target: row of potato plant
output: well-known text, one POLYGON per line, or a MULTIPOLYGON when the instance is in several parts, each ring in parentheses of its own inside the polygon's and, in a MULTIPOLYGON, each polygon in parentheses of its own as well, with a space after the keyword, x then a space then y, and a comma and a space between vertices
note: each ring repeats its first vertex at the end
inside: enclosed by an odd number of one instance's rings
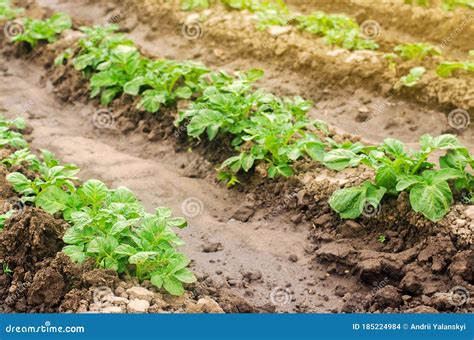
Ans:
POLYGON ((178 62, 164 59, 154 60, 142 56, 131 40, 123 35, 114 33, 117 28, 112 25, 105 27, 84 27, 80 29, 85 33, 74 53, 70 50, 57 58, 58 63, 64 63, 70 58, 74 67, 90 79, 91 97, 100 96, 101 104, 106 105, 121 94, 140 96, 139 107, 150 112, 158 113, 161 106, 176 105, 177 100, 184 99, 191 102, 186 108, 179 111, 175 124, 185 126, 189 137, 213 139, 230 136, 237 155, 228 158, 220 167, 219 178, 234 184, 238 182, 238 173, 251 171, 257 164, 263 164, 270 178, 294 175, 293 162, 305 158, 319 162, 331 169, 339 171, 362 163, 375 169, 376 173, 375 183, 368 182, 360 187, 342 189, 335 192, 328 203, 344 218, 356 218, 360 216, 366 203, 377 207, 384 195, 396 195, 403 191, 409 192, 411 207, 433 221, 441 219, 448 211, 453 202, 452 189, 468 197, 471 203, 474 184, 472 173, 473 157, 454 135, 444 135, 436 137, 425 135, 420 137, 420 150, 409 150, 399 140, 387 139, 381 146, 370 146, 351 142, 337 143, 329 137, 327 126, 322 122, 309 120, 307 113, 312 104, 300 97, 282 98, 257 88, 254 83, 263 76, 263 71, 255 69, 230 75, 222 71, 212 71, 199 64, 191 62, 178 62), (445 152, 436 164, 427 160, 434 150, 445 152))
MULTIPOLYGON (((61 164, 50 151, 42 150, 40 158, 32 153, 21 132, 25 127, 25 121, 20 118, 9 121, 0 116, 0 146, 15 150, 9 156, 0 160, 7 169, 20 164, 35 173, 34 180, 19 172, 12 172, 7 175, 7 179, 21 196, 23 204, 36 206, 51 214, 60 214, 70 225, 63 238, 66 245, 62 251, 80 264, 90 258, 94 259, 97 267, 110 269, 136 276, 140 280, 150 280, 152 284, 175 295, 181 295, 184 291, 183 284, 195 282, 195 277, 187 268, 189 261, 185 255, 177 251, 177 247, 184 244, 172 229, 176 227, 183 228, 188 224, 184 218, 172 217, 171 210, 161 206, 152 213, 148 213, 133 193, 125 187, 110 189, 99 180, 90 179, 82 184, 76 176, 80 169, 72 164, 61 164)), ((0 216, 0 233, 6 220, 18 212, 13 208, 0 216)))

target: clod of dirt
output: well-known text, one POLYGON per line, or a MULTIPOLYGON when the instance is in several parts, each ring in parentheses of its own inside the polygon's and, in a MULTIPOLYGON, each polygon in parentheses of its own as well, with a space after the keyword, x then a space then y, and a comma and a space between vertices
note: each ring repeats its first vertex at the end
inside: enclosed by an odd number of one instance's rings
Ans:
POLYGON ((376 292, 373 297, 373 302, 375 306, 379 308, 394 307, 398 307, 402 302, 401 296, 396 287, 389 285, 387 285, 376 292))
POLYGON ((46 258, 53 257, 62 248, 63 244, 62 237, 68 225, 65 221, 57 219, 41 210, 37 208, 26 207, 21 211, 5 222, 4 231, 0 234, 0 258, 13 269, 20 267, 27 269, 33 269, 35 263, 39 262, 46 258))
POLYGON ((414 273, 410 272, 405 275, 405 276, 400 283, 400 286, 403 291, 410 294, 411 295, 418 295, 423 293, 423 287, 421 278, 414 273))
POLYGON ((219 242, 211 242, 203 244, 202 248, 202 252, 207 253, 212 253, 220 251, 224 250, 223 249, 223 247, 221 243, 219 242))
POLYGON ((453 258, 453 261, 449 267, 449 275, 452 277, 458 276, 458 275, 467 281, 473 283, 474 279, 474 250, 467 250, 459 253, 453 258))
POLYGON ((253 216, 255 212, 255 208, 251 206, 245 205, 240 207, 239 207, 236 212, 232 215, 232 218, 239 221, 246 222, 253 216))

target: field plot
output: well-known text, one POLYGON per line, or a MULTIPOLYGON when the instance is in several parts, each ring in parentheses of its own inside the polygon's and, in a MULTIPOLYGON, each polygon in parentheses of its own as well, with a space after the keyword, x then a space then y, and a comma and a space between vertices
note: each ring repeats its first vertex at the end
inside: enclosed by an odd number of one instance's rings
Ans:
POLYGON ((474 3, 468 1, 398 1, 379 3, 363 1, 327 1, 187 0, 179 1, 145 0, 128 1, 0 0, 0 114, 1 154, 0 179, 0 312, 204 313, 415 312, 473 312, 474 280, 474 175, 474 137, 474 3))

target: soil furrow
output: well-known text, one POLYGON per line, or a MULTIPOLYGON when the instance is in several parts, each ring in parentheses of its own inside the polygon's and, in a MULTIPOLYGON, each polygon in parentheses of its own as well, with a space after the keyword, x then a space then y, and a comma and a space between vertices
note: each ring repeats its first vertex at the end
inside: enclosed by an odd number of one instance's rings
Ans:
POLYGON ((143 136, 136 134, 124 136, 120 133, 107 132, 95 129, 90 120, 91 114, 97 110, 92 105, 66 105, 57 101, 49 86, 44 86, 39 78, 42 72, 36 65, 26 65, 21 61, 2 59, 2 63, 7 69, 0 78, 0 104, 7 116, 26 115, 33 128, 33 147, 53 150, 63 161, 76 163, 84 170, 80 173, 84 177, 96 177, 113 186, 126 186, 135 192, 148 209, 162 205, 170 206, 177 215, 186 214, 191 226, 180 233, 187 245, 182 250, 194 261, 193 266, 197 274, 215 282, 216 287, 230 287, 255 305, 288 312, 302 311, 325 312, 341 307, 341 300, 333 298, 332 287, 344 280, 336 277, 313 288, 313 292, 307 293, 315 281, 315 272, 308 269, 311 258, 303 250, 309 245, 306 227, 301 226, 296 229, 282 217, 277 216, 269 224, 255 218, 246 223, 235 220, 228 221, 234 212, 245 203, 245 196, 217 186, 211 180, 184 177, 181 165, 188 164, 190 157, 185 153, 176 154, 168 143, 151 144, 143 136), (272 305, 271 294, 276 289, 288 290, 294 300, 272 305), (197 216, 193 217, 194 210, 186 213, 186 209, 193 209, 182 205, 187 199, 195 199, 201 206, 197 216), (300 260, 296 263, 289 260, 291 254, 300 260), (251 273, 254 279, 249 282, 248 278, 251 273))

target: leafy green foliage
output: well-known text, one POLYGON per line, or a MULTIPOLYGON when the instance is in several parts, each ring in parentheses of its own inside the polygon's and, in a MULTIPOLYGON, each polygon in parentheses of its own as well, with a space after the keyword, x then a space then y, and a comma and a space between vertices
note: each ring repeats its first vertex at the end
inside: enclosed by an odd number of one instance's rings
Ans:
POLYGON ((181 10, 187 11, 197 9, 208 8, 210 5, 210 1, 208 0, 181 0, 181 10))
POLYGON ((189 99, 195 92, 199 91, 200 77, 210 71, 196 63, 188 62, 178 62, 167 60, 151 60, 144 58, 130 40, 121 35, 113 34, 117 27, 113 25, 104 27, 81 28, 88 36, 80 40, 81 52, 74 58, 73 63, 76 69, 84 71, 86 75, 90 75, 91 97, 100 95, 102 105, 108 105, 118 94, 125 93, 135 96, 142 95, 138 107, 153 113, 158 111, 162 105, 171 105, 179 99, 189 99))
MULTIPOLYGON (((149 280, 159 288, 163 288, 173 295, 181 295, 184 291, 183 284, 191 283, 197 280, 187 267, 190 261, 175 249, 183 243, 172 228, 184 228, 187 224, 186 219, 172 217, 171 210, 163 207, 157 208, 153 214, 147 213, 142 205, 130 190, 124 187, 111 190, 102 182, 92 179, 78 186, 77 175, 79 168, 71 164, 61 164, 50 151, 43 150, 39 158, 32 154, 26 144, 17 142, 11 143, 11 139, 19 139, 17 135, 9 136, 7 132, 20 134, 11 130, 25 128, 25 122, 20 119, 11 121, 0 118, 0 125, 4 135, 11 138, 8 144, 15 148, 23 147, 0 161, 6 166, 25 165, 37 175, 32 179, 17 171, 7 175, 7 179, 16 191, 22 195, 21 199, 24 203, 33 204, 51 214, 61 213, 71 226, 64 235, 64 241, 67 245, 63 250, 72 260, 81 263, 90 258, 95 260, 96 265, 101 268, 113 269, 120 273, 127 273, 135 275, 141 280, 149 280)), ((0 232, 6 220, 14 215, 14 209, 0 215, 0 232)))
POLYGON ((27 18, 24 19, 23 23, 25 29, 23 33, 13 37, 12 41, 19 42, 25 42, 34 47, 37 45, 38 41, 46 41, 49 43, 56 41, 58 35, 62 33, 63 31, 72 27, 72 21, 68 15, 61 13, 57 13, 45 20, 38 20, 27 18))
MULTIPOLYGON (((474 0, 442 0, 441 3, 442 8, 447 11, 451 11, 459 7, 474 9, 474 0)), ((432 1, 428 0, 405 0, 405 3, 426 7, 430 6, 432 1)))
POLYGON ((402 76, 395 86, 395 88, 400 88, 401 86, 410 87, 416 86, 418 84, 426 70, 424 67, 413 67, 415 68, 411 68, 408 74, 404 76, 402 76))
POLYGON ((10 0, 0 0, 0 21, 11 20, 17 17, 17 15, 23 12, 23 9, 19 8, 13 8, 12 9, 10 0))
POLYGON ((474 189, 474 178, 467 169, 469 167, 474 168, 474 161, 468 150, 452 135, 443 135, 436 137, 425 135, 420 138, 420 151, 408 150, 405 144, 395 139, 389 138, 378 148, 367 153, 367 157, 361 161, 365 164, 370 166, 376 170, 375 184, 368 182, 359 187, 342 189, 335 192, 330 200, 330 206, 344 218, 355 218, 361 215, 364 200, 369 200, 372 204, 380 201, 378 196, 373 197, 368 188, 376 192, 375 188, 383 189, 383 193, 395 195, 403 191, 409 192, 410 202, 413 209, 433 221, 441 219, 448 211, 453 201, 453 195, 449 183, 453 183, 454 189, 460 192, 466 191, 472 193, 474 189), (435 170, 435 164, 428 161, 431 154, 436 151, 445 151, 444 155, 439 158, 440 169, 435 170))
MULTIPOLYGON (((364 38, 359 29, 359 25, 354 21, 348 17, 343 15, 333 15, 322 12, 315 12, 310 15, 296 15, 291 12, 283 0, 221 0, 222 3, 230 8, 240 10, 247 10, 256 14, 256 27, 260 30, 264 30, 272 26, 284 26, 295 23, 300 30, 306 31, 316 35, 324 37, 327 44, 340 46, 352 50, 358 50, 365 49, 374 50, 380 47, 374 41, 364 38)), ((208 7, 209 3, 204 0, 182 0, 181 3, 183 9, 187 10, 198 7, 208 7)))
POLYGON ((0 233, 3 229, 6 221, 7 220, 12 217, 15 212, 14 210, 10 210, 5 213, 0 215, 0 233))
POLYGON ((437 67, 436 71, 437 75, 441 77, 448 77, 452 75, 454 71, 463 70, 469 72, 474 72, 474 61, 457 62, 453 62, 445 61, 441 63, 437 67))
POLYGON ((129 271, 132 264, 134 273, 140 280, 148 279, 159 288, 163 287, 171 294, 180 295, 184 292, 183 283, 191 283, 195 281, 194 275, 186 268, 190 261, 182 254, 177 252, 175 247, 184 244, 173 231, 173 227, 186 227, 186 221, 181 218, 172 218, 170 208, 158 208, 153 215, 145 212, 143 207, 129 190, 122 187, 110 191, 102 182, 95 180, 89 180, 80 187, 75 194, 81 203, 82 208, 72 213, 70 218, 72 226, 64 236, 64 241, 68 244, 63 251, 77 262, 82 262, 89 258, 95 259, 97 266, 103 268, 114 269, 120 273, 129 271))
POLYGON ((28 145, 23 136, 19 131, 23 130, 26 126, 25 121, 21 118, 17 118, 13 120, 6 120, 4 117, 0 116, 0 147, 4 147, 8 145, 14 148, 26 148, 28 145))
POLYGON ((405 60, 420 60, 420 61, 429 56, 441 55, 442 53, 440 49, 430 44, 426 43, 406 43, 395 46, 394 50, 399 56, 405 60))
POLYGON ((66 209, 67 204, 58 199, 66 197, 67 192, 75 192, 75 183, 78 179, 75 175, 79 172, 79 168, 71 164, 59 165, 59 162, 50 151, 43 150, 42 155, 42 162, 35 157, 30 157, 29 160, 31 170, 38 172, 38 176, 33 180, 18 172, 14 172, 7 175, 7 179, 12 185, 15 190, 23 195, 22 202, 31 202, 42 208, 47 212, 52 214, 66 209))
POLYGON ((404 2, 408 4, 422 6, 422 7, 426 7, 430 5, 430 0, 404 0, 404 2))
POLYGON ((363 37, 360 32, 359 25, 354 21, 348 17, 343 15, 329 14, 322 12, 315 12, 307 16, 303 15, 295 17, 299 29, 324 37, 326 43, 343 47, 352 50, 369 49, 373 50, 378 48, 378 45, 373 41, 363 37))
POLYGON ((367 203, 377 208, 386 191, 384 187, 379 187, 369 182, 365 182, 364 185, 338 190, 330 197, 329 203, 332 209, 338 212, 341 217, 347 219, 353 219, 359 217, 362 213, 367 203))
MULTIPOLYGON (((122 35, 113 33, 117 26, 82 28, 87 36, 79 41, 80 50, 73 60, 73 66, 91 78, 92 96, 101 95, 102 104, 107 104, 120 93, 141 97, 139 106, 151 112, 157 112, 162 105, 170 105, 181 99, 195 99, 180 112, 175 124, 187 125, 188 137, 229 140, 237 154, 224 161, 219 170, 219 178, 231 185, 239 182, 237 175, 240 171, 249 172, 258 164, 264 164, 268 177, 291 176, 293 172, 292 163, 304 157, 308 157, 338 171, 362 163, 376 169, 375 183, 367 182, 355 188, 347 188, 336 191, 330 199, 330 205, 345 218, 357 218, 368 204, 376 208, 385 194, 396 195, 402 191, 408 191, 413 209, 432 220, 437 220, 444 216, 453 200, 451 184, 458 191, 472 193, 473 179, 467 168, 473 166, 472 157, 453 135, 444 135, 434 138, 427 135, 421 138, 419 151, 408 150, 400 141, 388 139, 380 146, 368 147, 360 143, 337 143, 328 137, 327 127, 321 122, 309 120, 307 113, 312 104, 299 97, 282 98, 255 88, 255 82, 263 75, 263 71, 255 69, 230 75, 224 72, 213 72, 195 63, 144 59, 131 41, 122 35), (435 166, 427 158, 435 150, 445 150, 446 154, 440 158, 441 170, 434 170, 435 166)), ((17 191, 22 193, 24 202, 33 202, 50 213, 62 212, 67 220, 74 221, 78 212, 100 211, 106 215, 109 211, 114 193, 98 183, 76 188, 75 168, 59 165, 50 154, 43 154, 42 161, 30 159, 26 152, 20 152, 4 162, 9 165, 25 161, 31 162, 40 176, 33 181, 17 173, 11 174, 9 179, 17 191)), ((180 271, 185 260, 172 257, 159 275, 150 268, 172 252, 165 249, 166 255, 150 249, 135 236, 126 235, 127 264, 134 264, 139 277, 148 278, 158 285, 177 292, 181 290, 176 280, 190 280, 189 274, 180 271), (138 251, 134 254, 128 246, 138 251), (172 277, 169 282, 163 278, 172 277)), ((100 228, 104 233, 100 244, 92 243, 92 248, 84 239, 80 244, 70 239, 68 252, 79 260, 94 256, 99 265, 126 270, 123 257, 110 254, 122 240, 108 242, 110 234, 117 231, 108 225, 100 228)), ((346 18, 322 16, 311 22, 302 17, 300 24, 311 30, 328 33, 332 26, 353 31, 356 25, 346 18)), ((400 83, 406 86, 414 86, 425 70, 421 67, 413 69, 400 83)), ((125 222, 139 217, 124 217, 123 223, 127 225, 123 230, 138 232, 139 224, 125 222)), ((13 132, 7 128, 5 144, 19 142, 13 132)), ((252 2, 228 1, 233 7, 252 6, 252 2)), ((134 214, 154 220, 163 217, 152 216, 134 210, 134 214)), ((406 53, 419 56, 430 52, 421 52, 406 53)))
POLYGON ((9 267, 7 263, 3 263, 2 266, 2 273, 10 276, 14 273, 13 272, 10 267, 9 267))
POLYGON ((442 6, 444 10, 451 11, 455 9, 455 8, 462 7, 473 9, 474 9, 474 0, 443 0, 442 2, 442 6))
POLYGON ((192 103, 189 108, 180 112, 176 124, 187 122, 187 130, 189 137, 200 138, 204 133, 211 142, 219 136, 232 136, 231 145, 240 153, 224 161, 219 170, 232 173, 225 175, 221 173, 221 179, 237 182, 232 175, 242 170, 246 172, 253 168, 257 161, 262 161, 268 165, 268 176, 272 178, 279 176, 289 177, 294 173, 290 164, 305 155, 317 160, 323 161, 325 146, 311 130, 318 126, 318 122, 310 122, 305 114, 312 105, 298 96, 292 99, 280 98, 261 90, 254 90, 253 83, 263 75, 262 70, 250 70, 246 72, 237 74, 235 78, 223 72, 210 74, 210 85, 204 89, 202 96, 192 103))

